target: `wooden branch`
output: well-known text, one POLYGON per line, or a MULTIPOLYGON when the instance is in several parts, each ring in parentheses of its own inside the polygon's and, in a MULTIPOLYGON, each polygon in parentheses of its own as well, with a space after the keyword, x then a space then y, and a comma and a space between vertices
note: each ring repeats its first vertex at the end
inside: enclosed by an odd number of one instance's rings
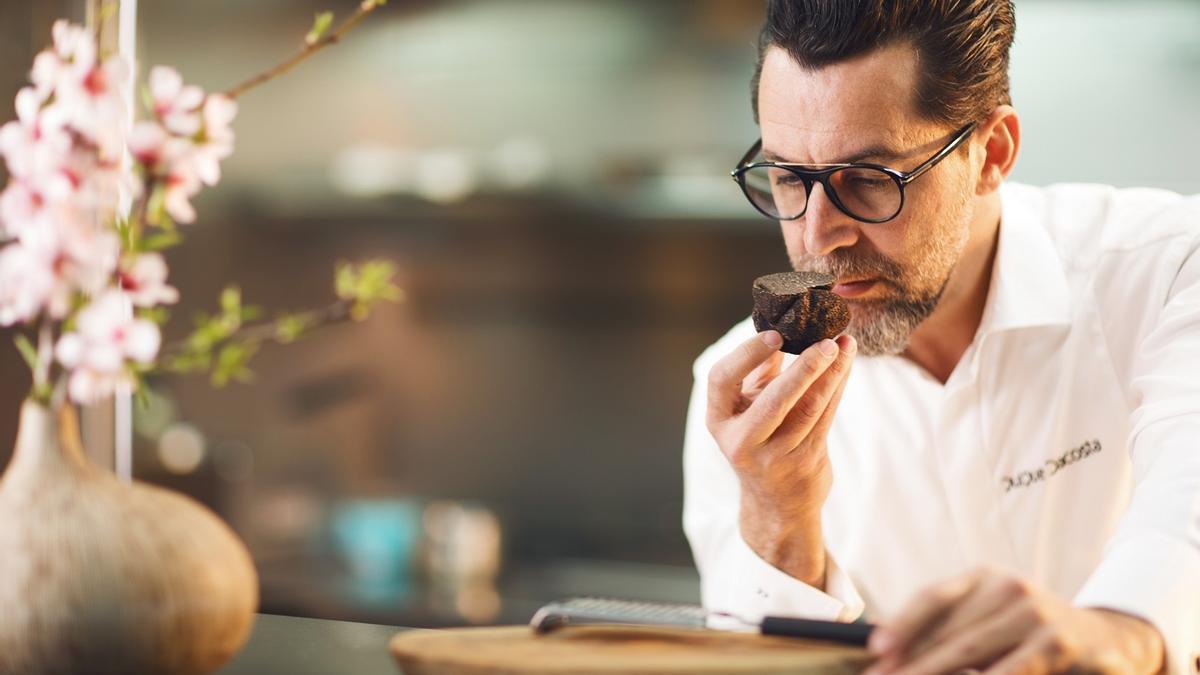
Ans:
POLYGON ((254 88, 285 73, 320 50, 337 42, 347 33, 356 26, 369 14, 383 4, 383 0, 362 0, 357 10, 333 30, 328 32, 316 41, 308 43, 293 56, 271 68, 252 77, 224 92, 225 96, 234 99, 254 88))
MULTIPOLYGON (((352 300, 338 300, 325 307, 298 313, 295 317, 301 319, 305 326, 306 333, 319 328, 346 322, 351 319, 352 300)), ((278 321, 265 321, 240 328, 227 337, 220 341, 221 345, 236 342, 248 343, 253 342, 279 341, 278 321)), ((171 359, 187 352, 189 340, 183 339, 164 346, 157 360, 160 366, 164 365, 171 359)))

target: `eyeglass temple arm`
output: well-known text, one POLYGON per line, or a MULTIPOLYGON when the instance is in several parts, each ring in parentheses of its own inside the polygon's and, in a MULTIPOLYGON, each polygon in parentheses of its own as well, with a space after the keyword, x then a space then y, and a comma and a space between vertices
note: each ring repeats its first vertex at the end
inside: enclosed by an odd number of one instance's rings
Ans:
POLYGON ((759 152, 762 146, 762 140, 760 139, 755 142, 740 160, 738 161, 735 169, 731 171, 731 176, 736 180, 738 172, 759 152))
POLYGON ((914 180, 937 164, 939 162, 957 149, 957 147, 971 135, 977 126, 977 123, 973 122, 961 129, 955 138, 943 149, 910 172, 901 175, 902 182, 906 184, 914 180))

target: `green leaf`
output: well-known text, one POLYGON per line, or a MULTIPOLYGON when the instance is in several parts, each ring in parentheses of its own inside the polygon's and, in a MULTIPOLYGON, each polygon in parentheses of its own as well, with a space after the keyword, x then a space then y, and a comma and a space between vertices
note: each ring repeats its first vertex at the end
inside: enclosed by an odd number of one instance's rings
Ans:
POLYGON ((275 329, 276 340, 282 344, 286 344, 294 342, 304 335, 312 326, 312 319, 304 315, 294 314, 284 314, 277 317, 275 329))
POLYGON ((316 14, 312 27, 305 38, 306 44, 311 45, 316 44, 323 37, 332 24, 334 17, 334 13, 327 11, 316 14))
POLYGON ((210 322, 211 318, 208 313, 202 310, 199 310, 193 313, 192 318, 194 327, 198 328, 203 326, 210 322))
POLYGON ((166 187, 163 182, 159 181, 155 184, 150 194, 147 198, 146 215, 146 220, 147 224, 167 227, 164 223, 171 222, 166 210, 166 201, 165 197, 166 187))
POLYGON ((227 315, 240 315, 241 303, 241 297, 240 288, 236 286, 228 286, 222 291, 219 302, 222 312, 227 315))
POLYGON ((160 325, 165 324, 171 315, 167 307, 157 306, 159 307, 144 308, 139 310, 138 314, 140 318, 148 320, 160 325))
POLYGON ((403 299, 403 291, 392 282, 395 272, 395 267, 392 263, 382 260, 371 260, 357 266, 347 263, 339 263, 335 273, 335 293, 340 299, 351 301, 351 317, 356 320, 364 320, 374 305, 381 301, 397 302, 403 299))
POLYGON ((170 358, 164 362, 163 367, 169 372, 184 374, 207 370, 211 365, 211 353, 190 353, 178 355, 170 358))
POLYGON ((137 250, 148 252, 152 252, 164 250, 175 246, 182 242, 182 236, 176 229, 171 229, 166 231, 154 233, 144 238, 137 250))
POLYGON ((211 379, 214 386, 223 387, 233 380, 241 382, 250 382, 253 378, 253 373, 248 369, 247 364, 249 360, 258 350, 258 343, 232 343, 226 345, 219 350, 211 379))
POLYGON ((125 217, 119 217, 114 220, 113 225, 116 232, 125 250, 134 250, 133 234, 133 230, 129 219, 125 217))
POLYGON ((140 89, 141 102, 146 110, 152 113, 156 110, 156 105, 151 91, 148 85, 143 85, 140 89))
POLYGON ((39 359, 37 351, 28 337, 22 334, 15 335, 14 341, 19 352, 31 370, 36 370, 39 359))
POLYGON ((144 374, 135 368, 130 370, 134 383, 132 394, 133 394, 133 399, 141 410, 147 409, 149 405, 149 398, 144 374))

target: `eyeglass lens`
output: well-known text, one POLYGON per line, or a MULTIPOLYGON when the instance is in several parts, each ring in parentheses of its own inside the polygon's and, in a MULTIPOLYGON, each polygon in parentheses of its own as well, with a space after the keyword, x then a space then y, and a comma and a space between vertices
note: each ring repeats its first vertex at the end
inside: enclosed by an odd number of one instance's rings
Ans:
MULTIPOLYGON (((835 170, 827 176, 826 188, 833 193, 831 197, 852 217, 872 221, 889 219, 899 211, 902 201, 901 185, 886 172, 868 167, 852 166, 835 170)), ((805 214, 811 184, 816 181, 812 178, 804 178, 783 167, 763 166, 750 168, 743 172, 743 179, 747 195, 758 209, 774 218, 793 219, 805 214)))

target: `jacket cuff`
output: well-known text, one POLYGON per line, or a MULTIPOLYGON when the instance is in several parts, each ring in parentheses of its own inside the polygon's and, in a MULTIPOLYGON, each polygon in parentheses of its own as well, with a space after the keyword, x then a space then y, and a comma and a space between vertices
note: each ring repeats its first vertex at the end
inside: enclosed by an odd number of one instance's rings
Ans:
MULTIPOLYGON (((864 603, 850 579, 827 552, 826 557, 826 590, 820 590, 784 573, 761 558, 738 536, 733 539, 731 550, 733 575, 723 587, 721 597, 712 598, 707 609, 711 611, 727 611, 744 620, 757 621, 768 615, 848 622, 855 621, 863 614, 864 603)), ((711 627, 727 628, 733 625, 717 618, 710 622, 711 627)))

